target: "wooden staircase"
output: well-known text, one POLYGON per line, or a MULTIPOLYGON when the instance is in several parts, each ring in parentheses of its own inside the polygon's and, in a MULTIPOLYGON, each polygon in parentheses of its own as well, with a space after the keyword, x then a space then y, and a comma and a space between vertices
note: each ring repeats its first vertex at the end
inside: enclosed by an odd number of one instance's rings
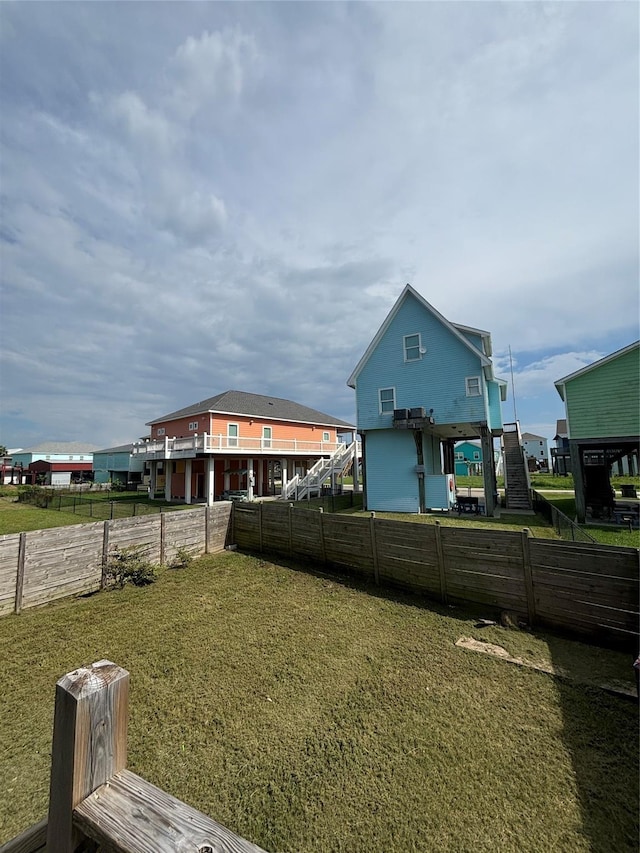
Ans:
POLYGON ((281 500, 301 500, 309 497, 320 496, 323 484, 333 477, 334 479, 340 476, 351 463, 356 455, 360 458, 361 452, 360 443, 355 441, 350 444, 340 445, 330 458, 320 458, 307 473, 304 477, 296 476, 289 480, 280 497, 281 500))
POLYGON ((505 476, 506 509, 532 510, 529 479, 525 456, 521 443, 519 424, 505 424, 502 439, 505 476))

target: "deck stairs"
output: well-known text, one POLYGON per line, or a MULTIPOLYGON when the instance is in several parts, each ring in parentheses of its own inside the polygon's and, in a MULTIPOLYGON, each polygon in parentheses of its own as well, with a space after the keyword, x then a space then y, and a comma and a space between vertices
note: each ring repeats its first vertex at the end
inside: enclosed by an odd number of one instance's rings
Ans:
POLYGON ((334 479, 343 474, 350 465, 356 455, 360 456, 360 443, 355 441, 350 444, 341 444, 330 457, 319 459, 302 478, 298 474, 288 481, 280 496, 280 500, 300 500, 320 495, 323 485, 333 477, 334 479))
POLYGON ((502 438, 505 480, 506 502, 506 509, 532 510, 532 504, 530 494, 530 484, 527 465, 524 450, 521 444, 521 437, 519 423, 504 424, 504 432, 502 438))

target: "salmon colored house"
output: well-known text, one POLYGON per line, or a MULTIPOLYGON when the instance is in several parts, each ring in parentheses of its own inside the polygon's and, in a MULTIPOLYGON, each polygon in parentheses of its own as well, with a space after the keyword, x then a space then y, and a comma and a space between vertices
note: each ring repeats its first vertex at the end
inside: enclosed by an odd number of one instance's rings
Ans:
POLYGON ((345 444, 338 439, 338 433, 353 433, 356 427, 344 421, 289 400, 231 390, 150 421, 151 437, 133 446, 133 454, 143 454, 150 471, 149 493, 152 498, 158 490, 164 490, 166 500, 183 499, 187 504, 195 500, 208 503, 240 493, 247 497, 275 495, 285 490, 290 479, 304 474, 320 459, 332 457, 345 444))

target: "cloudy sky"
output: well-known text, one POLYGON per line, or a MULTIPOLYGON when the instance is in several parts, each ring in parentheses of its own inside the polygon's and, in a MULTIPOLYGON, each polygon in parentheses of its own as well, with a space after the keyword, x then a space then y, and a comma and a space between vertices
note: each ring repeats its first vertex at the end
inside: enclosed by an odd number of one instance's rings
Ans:
MULTIPOLYGON (((46 440, 82 441, 104 447, 137 439, 150 419, 231 388, 289 398, 348 420, 355 419, 354 392, 345 385, 349 375, 407 281, 450 320, 492 331, 497 372, 510 382, 508 347, 512 348, 517 411, 523 429, 552 438, 563 407, 553 381, 639 338, 638 255, 638 5, 624 2, 584 3, 30 3, 0 3, 1 271, 2 414, 0 444, 24 448, 46 440)), ((514 419, 510 385, 504 420, 514 419)))

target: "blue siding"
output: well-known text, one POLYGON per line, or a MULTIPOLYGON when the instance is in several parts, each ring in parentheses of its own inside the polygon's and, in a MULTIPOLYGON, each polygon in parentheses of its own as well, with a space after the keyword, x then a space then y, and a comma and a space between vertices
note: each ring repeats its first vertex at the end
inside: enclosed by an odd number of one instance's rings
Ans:
POLYGON ((497 382, 487 381, 488 401, 488 425, 491 430, 495 430, 502 429, 503 425, 500 395, 500 388, 497 382))
POLYGON ((379 414, 378 389, 389 387, 396 388, 395 404, 397 408, 424 406, 427 410, 432 409, 436 424, 482 421, 486 419, 485 409, 486 387, 480 359, 429 311, 415 299, 409 297, 404 300, 382 339, 360 372, 356 384, 357 420, 359 430, 388 429, 392 423, 392 414, 379 414), (427 349, 419 361, 404 362, 403 336, 420 333, 422 346, 427 349), (477 397, 466 397, 465 377, 479 376, 485 393, 477 397))
POLYGON ((367 506, 369 510, 419 513, 419 503, 418 480, 415 470, 417 459, 415 443, 412 435, 409 431, 391 430, 368 432, 366 438, 366 472, 367 506))

